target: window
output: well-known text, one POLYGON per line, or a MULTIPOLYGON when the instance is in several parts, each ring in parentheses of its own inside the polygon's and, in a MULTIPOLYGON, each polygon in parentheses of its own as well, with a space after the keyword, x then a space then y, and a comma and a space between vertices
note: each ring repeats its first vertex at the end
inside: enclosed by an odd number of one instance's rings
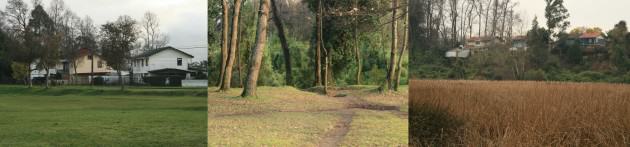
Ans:
POLYGON ((182 64, 182 58, 177 58, 177 66, 182 66, 183 62, 182 64))
POLYGON ((97 63, 97 67, 99 68, 103 68, 103 64, 101 60, 100 59, 97 63))

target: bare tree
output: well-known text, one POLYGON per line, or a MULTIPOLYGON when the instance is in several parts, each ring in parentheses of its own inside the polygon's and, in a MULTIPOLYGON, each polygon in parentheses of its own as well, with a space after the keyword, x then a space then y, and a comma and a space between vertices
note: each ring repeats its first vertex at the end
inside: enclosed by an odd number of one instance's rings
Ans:
POLYGON ((269 17, 269 11, 270 0, 260 0, 260 7, 258 24, 257 29, 256 41, 256 45, 253 49, 250 57, 249 71, 247 75, 247 80, 245 84, 244 89, 241 95, 243 97, 256 96, 256 90, 260 67, 262 63, 263 54, 266 43, 266 39, 268 23, 267 21, 269 17))
POLYGON ((151 50, 163 47, 167 45, 169 41, 168 35, 164 34, 160 32, 160 26, 159 19, 155 13, 149 11, 145 12, 145 13, 141 22, 141 26, 143 31, 144 40, 144 44, 142 48, 146 51, 147 50, 151 50))

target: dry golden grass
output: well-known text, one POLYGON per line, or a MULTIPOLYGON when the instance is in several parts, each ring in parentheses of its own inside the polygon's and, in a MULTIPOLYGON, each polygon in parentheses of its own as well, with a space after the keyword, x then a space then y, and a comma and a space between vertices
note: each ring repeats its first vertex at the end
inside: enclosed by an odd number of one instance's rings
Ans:
POLYGON ((585 83, 533 82, 499 81, 439 81, 417 80, 411 82, 410 91, 410 130, 413 144, 420 146, 429 145, 464 146, 630 146, 630 85, 585 83))

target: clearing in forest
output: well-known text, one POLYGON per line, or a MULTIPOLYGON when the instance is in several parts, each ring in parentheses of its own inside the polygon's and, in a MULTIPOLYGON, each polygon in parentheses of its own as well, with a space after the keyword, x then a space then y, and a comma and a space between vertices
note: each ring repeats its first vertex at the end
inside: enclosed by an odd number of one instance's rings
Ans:
POLYGON ((376 91, 376 87, 355 86, 334 89, 328 96, 312 92, 299 90, 291 87, 258 87, 258 97, 245 99, 238 96, 242 89, 233 89, 226 93, 216 92, 216 88, 209 88, 208 115, 208 137, 210 146, 408 146, 407 90, 406 85, 399 93, 383 94, 376 91))

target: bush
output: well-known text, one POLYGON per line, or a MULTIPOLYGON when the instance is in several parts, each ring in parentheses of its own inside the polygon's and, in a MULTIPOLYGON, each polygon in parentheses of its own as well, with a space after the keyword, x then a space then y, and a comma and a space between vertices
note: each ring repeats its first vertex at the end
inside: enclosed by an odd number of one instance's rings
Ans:
POLYGON ((545 79, 545 72, 543 70, 537 69, 539 70, 531 70, 526 72, 524 76, 525 80, 542 81, 546 80, 545 79))

